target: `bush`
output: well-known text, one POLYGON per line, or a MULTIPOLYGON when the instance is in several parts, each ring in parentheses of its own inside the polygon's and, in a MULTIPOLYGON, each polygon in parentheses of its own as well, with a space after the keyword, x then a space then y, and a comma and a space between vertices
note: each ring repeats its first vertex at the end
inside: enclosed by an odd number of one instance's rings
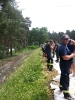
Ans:
POLYGON ((36 49, 40 46, 35 45, 32 45, 27 47, 29 49, 33 49, 31 50, 36 49))

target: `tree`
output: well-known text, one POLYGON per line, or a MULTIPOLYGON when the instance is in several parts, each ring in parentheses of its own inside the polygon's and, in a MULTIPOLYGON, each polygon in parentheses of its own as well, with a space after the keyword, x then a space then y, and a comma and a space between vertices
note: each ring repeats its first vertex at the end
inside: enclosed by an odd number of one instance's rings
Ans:
POLYGON ((29 17, 26 17, 25 20, 25 24, 29 27, 31 27, 31 23, 32 23, 29 17))
POLYGON ((32 30, 30 31, 28 40, 29 44, 32 44, 37 42, 39 45, 44 42, 45 42, 49 39, 48 32, 47 28, 45 27, 40 28, 36 27, 37 28, 32 28, 32 30))
MULTIPOLYGON (((29 24, 27 25, 25 18, 22 16, 22 12, 20 11, 16 8, 15 9, 14 3, 12 4, 11 2, 11 5, 8 1, 5 5, 4 3, 4 7, 3 5, 2 8, 0 12, 0 37, 1 39, 0 40, 1 52, 4 52, 4 48, 7 49, 8 48, 7 52, 8 51, 10 47, 10 54, 12 57, 12 48, 17 48, 15 49, 21 50, 19 49, 25 47, 26 43, 28 39, 26 38, 28 38, 27 35, 28 37, 29 27, 27 26, 31 24, 27 23, 29 24)), ((4 1, 1 2, 6 3, 4 1)), ((13 1, 15 0, 10 0, 13 1)))

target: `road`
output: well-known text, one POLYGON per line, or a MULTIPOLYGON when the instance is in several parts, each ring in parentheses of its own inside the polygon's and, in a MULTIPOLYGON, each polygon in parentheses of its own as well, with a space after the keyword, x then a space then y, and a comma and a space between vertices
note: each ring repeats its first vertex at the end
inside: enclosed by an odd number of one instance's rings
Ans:
POLYGON ((31 53, 29 52, 20 56, 18 56, 14 58, 10 61, 7 61, 6 63, 1 66, 0 67, 0 83, 4 82, 5 81, 7 76, 11 74, 10 73, 16 69, 18 66, 19 68, 20 63, 21 65, 22 60, 26 58, 27 57, 29 57, 27 56, 31 53))

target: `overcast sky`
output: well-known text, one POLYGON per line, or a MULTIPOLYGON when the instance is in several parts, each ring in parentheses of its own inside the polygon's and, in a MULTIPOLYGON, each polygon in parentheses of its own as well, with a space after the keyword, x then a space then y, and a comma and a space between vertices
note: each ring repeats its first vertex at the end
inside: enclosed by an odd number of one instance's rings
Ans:
POLYGON ((26 16, 31 18, 29 19, 32 21, 32 25, 31 26, 32 28, 35 27, 33 28, 37 27, 41 28, 42 27, 47 27, 48 29, 48 31, 53 32, 53 31, 58 32, 60 31, 61 33, 61 31, 64 32, 67 30, 75 30, 75 0, 15 0, 20 3, 18 3, 20 9, 23 9, 23 16, 26 17, 26 16))

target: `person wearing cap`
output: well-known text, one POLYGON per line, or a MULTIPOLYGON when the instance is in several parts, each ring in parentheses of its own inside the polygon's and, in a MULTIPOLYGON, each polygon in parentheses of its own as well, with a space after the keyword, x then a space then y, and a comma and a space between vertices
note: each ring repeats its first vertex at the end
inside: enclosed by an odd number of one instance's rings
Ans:
POLYGON ((45 52, 47 56, 47 66, 50 72, 51 70, 52 72, 53 64, 53 58, 52 54, 53 44, 52 46, 53 40, 51 40, 49 41, 48 42, 45 47, 45 52))
POLYGON ((74 100, 69 93, 68 89, 69 91, 69 75, 71 63, 72 60, 71 60, 74 56, 75 58, 75 52, 71 53, 67 46, 67 45, 69 41, 69 36, 67 35, 63 35, 61 39, 61 43, 62 42, 59 48, 59 52, 60 62, 60 69, 61 73, 60 80, 60 86, 59 87, 60 91, 62 91, 64 95, 64 98, 70 100, 74 100))

